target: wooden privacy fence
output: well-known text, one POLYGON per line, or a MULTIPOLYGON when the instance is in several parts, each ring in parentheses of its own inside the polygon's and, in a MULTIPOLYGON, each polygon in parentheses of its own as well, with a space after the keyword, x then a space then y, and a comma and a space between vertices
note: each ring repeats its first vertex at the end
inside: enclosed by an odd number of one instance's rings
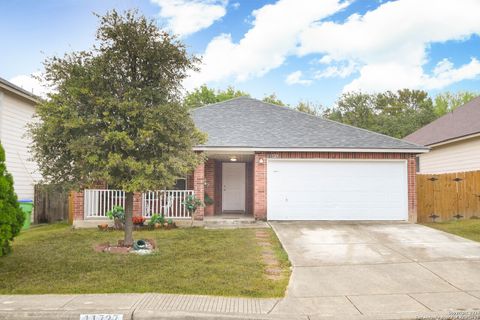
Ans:
POLYGON ((416 179, 417 187, 417 208, 418 222, 423 222, 438 221, 444 221, 454 219, 468 219, 474 217, 480 218, 480 171, 472 171, 468 172, 464 172, 440 174, 418 174, 416 179))
POLYGON ((34 223, 50 223, 60 221, 66 221, 69 217, 69 192, 60 189, 53 186, 41 185, 35 185, 34 190, 34 223))

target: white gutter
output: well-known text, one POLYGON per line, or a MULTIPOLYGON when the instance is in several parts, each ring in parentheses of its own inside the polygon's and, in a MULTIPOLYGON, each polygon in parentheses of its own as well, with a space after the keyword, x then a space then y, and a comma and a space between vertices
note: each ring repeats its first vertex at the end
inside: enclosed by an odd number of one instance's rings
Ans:
POLYGON ((193 150, 196 151, 202 151, 229 152, 294 152, 347 152, 360 153, 364 152, 373 153, 425 153, 429 152, 429 149, 379 149, 371 148, 367 149, 355 148, 278 148, 236 147, 203 147, 194 147, 193 150))
POLYGON ((24 92, 20 90, 21 88, 18 89, 12 86, 5 84, 7 83, 0 82, 0 88, 1 88, 13 94, 15 94, 30 101, 31 102, 38 104, 39 102, 39 100, 31 95, 24 92))

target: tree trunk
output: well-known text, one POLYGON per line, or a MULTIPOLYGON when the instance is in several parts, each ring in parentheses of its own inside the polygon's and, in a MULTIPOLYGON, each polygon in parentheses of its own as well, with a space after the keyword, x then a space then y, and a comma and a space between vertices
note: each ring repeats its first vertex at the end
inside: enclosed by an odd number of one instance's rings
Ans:
POLYGON ((133 192, 126 192, 125 195, 125 224, 124 228, 125 232, 124 239, 124 245, 127 246, 132 246, 133 244, 133 220, 132 222, 133 214, 133 192))

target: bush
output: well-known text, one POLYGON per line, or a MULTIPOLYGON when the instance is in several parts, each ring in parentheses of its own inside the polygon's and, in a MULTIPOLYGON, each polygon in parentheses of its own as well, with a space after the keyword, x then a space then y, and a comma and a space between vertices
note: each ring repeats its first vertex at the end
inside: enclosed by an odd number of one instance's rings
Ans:
POLYGON ((121 206, 114 206, 112 210, 108 211, 107 214, 108 218, 114 220, 115 228, 119 230, 124 228, 125 220, 125 211, 123 207, 121 206))
POLYGON ((132 221, 134 225, 143 225, 146 219, 145 217, 140 216, 136 216, 132 218, 132 221))
POLYGON ((163 214, 161 215, 157 214, 153 214, 150 219, 149 223, 147 223, 151 226, 156 225, 154 224, 158 223, 162 225, 163 225, 165 221, 163 214))
POLYGON ((3 148, 0 143, 0 256, 3 256, 7 254, 11 251, 11 243, 16 235, 17 236, 23 226, 24 220, 24 212, 20 209, 13 186, 13 177, 7 172, 5 162, 5 153, 3 148))

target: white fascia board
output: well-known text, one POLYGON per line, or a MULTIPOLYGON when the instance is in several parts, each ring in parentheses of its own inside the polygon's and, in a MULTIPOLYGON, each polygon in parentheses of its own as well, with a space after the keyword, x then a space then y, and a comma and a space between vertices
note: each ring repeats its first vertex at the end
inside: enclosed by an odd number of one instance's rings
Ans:
POLYGON ((425 153, 429 152, 429 149, 377 149, 371 148, 367 149, 353 148, 266 148, 244 147, 203 147, 194 147, 193 150, 196 151, 213 151, 226 153, 245 152, 351 152, 360 153, 364 152, 371 153, 425 153))

